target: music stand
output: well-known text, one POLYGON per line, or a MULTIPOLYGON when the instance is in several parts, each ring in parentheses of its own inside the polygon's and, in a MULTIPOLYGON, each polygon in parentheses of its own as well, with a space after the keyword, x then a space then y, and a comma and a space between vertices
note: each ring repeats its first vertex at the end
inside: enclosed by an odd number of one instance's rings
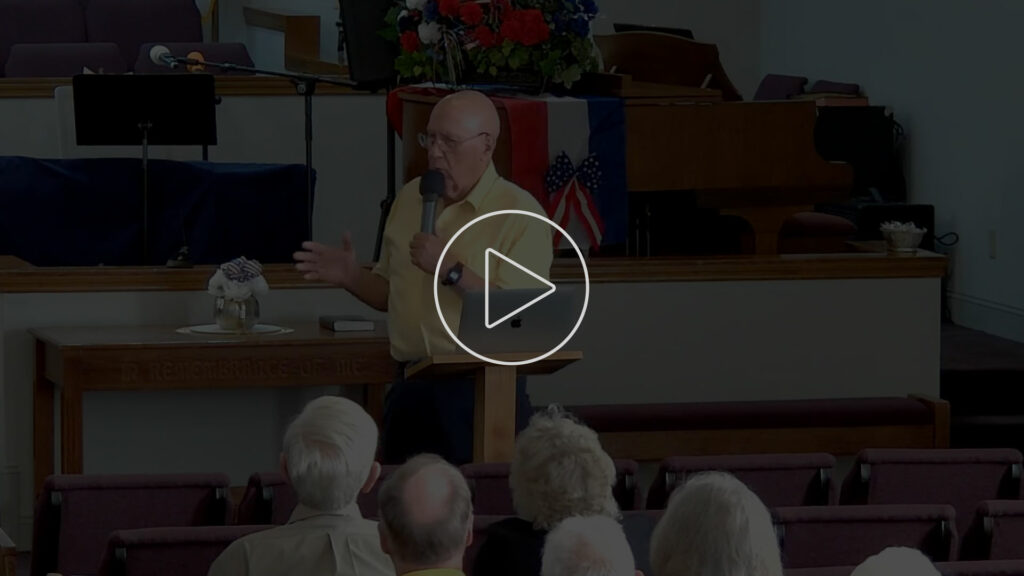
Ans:
POLYGON ((74 112, 77 144, 81 146, 141 146, 143 175, 143 266, 149 263, 148 171, 148 149, 150 145, 197 146, 217 145, 215 84, 213 76, 208 74, 139 74, 135 75, 77 75, 73 77, 74 112))

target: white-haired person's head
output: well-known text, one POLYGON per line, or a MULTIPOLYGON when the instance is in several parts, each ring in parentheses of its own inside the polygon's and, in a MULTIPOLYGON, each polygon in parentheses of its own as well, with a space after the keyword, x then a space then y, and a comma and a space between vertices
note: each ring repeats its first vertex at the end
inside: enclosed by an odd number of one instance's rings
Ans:
POLYGON ((692 576, 715 575, 744 576, 779 576, 783 575, 779 547, 770 513, 763 503, 748 487, 731 475, 719 472, 708 472, 695 475, 672 494, 665 512, 652 533, 650 545, 650 565, 654 576, 692 576))
POLYGON ((875 555, 868 558, 855 568, 850 576, 940 576, 940 572, 928 558, 919 550, 906 547, 890 547, 875 555))
POLYGON ((622 527, 617 521, 606 516, 592 516, 582 517, 574 516, 564 520, 547 534, 543 550, 541 576, 642 576, 642 572, 636 570, 634 557, 622 527))
POLYGON ((431 454, 421 454, 412 458, 393 472, 381 486, 378 496, 380 516, 378 527, 382 549, 390 556, 398 575, 420 570, 449 568, 461 569, 465 550, 473 541, 473 510, 470 490, 463 474, 456 468, 438 456, 431 454))
POLYGON ((380 474, 380 464, 375 461, 378 433, 376 424, 361 406, 345 398, 333 396, 322 396, 308 403, 288 427, 283 440, 282 465, 300 504, 318 511, 337 512, 355 504, 358 495, 371 489, 380 474))
POLYGON ((595 431, 576 421, 573 417, 555 406, 534 414, 527 427, 518 434, 509 480, 515 510, 520 517, 532 523, 535 529, 547 531, 569 516, 605 516, 618 519, 619 510, 613 495, 616 474, 613 461, 603 449, 595 431))

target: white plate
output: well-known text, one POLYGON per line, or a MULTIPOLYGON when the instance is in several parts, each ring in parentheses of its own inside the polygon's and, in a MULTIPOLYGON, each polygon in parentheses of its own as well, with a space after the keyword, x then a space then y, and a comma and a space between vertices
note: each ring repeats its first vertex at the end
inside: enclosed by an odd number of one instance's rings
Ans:
MULTIPOLYGON (((206 324, 180 328, 176 331, 180 333, 227 335, 240 335, 247 334, 228 330, 222 328, 216 324, 206 324)), ((247 333, 264 335, 271 334, 284 334, 292 332, 292 329, 273 325, 261 324, 257 324, 247 333)))

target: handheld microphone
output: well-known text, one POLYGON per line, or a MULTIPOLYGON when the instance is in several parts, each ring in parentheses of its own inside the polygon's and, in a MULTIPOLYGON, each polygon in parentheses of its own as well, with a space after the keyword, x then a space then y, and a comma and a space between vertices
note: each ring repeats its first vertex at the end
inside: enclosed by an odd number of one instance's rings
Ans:
POLYGON ((178 62, 167 47, 162 45, 156 45, 151 48, 149 55, 152 62, 157 65, 162 66, 166 66, 172 68, 177 68, 178 62))
POLYGON ((421 218, 421 232, 429 234, 434 234, 436 202, 444 190, 445 182, 445 178, 442 172, 435 170, 428 170, 422 177, 420 183, 420 193, 422 197, 423 204, 421 218))

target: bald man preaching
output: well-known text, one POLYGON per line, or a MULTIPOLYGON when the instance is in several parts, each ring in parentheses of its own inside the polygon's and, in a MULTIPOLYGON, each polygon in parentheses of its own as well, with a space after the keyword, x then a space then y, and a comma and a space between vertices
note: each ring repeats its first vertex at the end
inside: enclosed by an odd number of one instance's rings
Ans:
MULTIPOLYGON (((445 178, 444 192, 435 212, 435 234, 420 233, 422 205, 418 177, 401 189, 386 223, 380 261, 369 271, 358 264, 349 234, 338 248, 308 241, 295 256, 297 269, 304 272, 307 279, 325 281, 339 285, 373 308, 387 312, 392 356, 400 365, 396 381, 386 396, 382 438, 384 463, 403 463, 408 457, 425 452, 439 454, 455 465, 472 461, 474 384, 470 377, 445 382, 405 380, 403 367, 427 356, 461 351, 442 326, 433 297, 433 277, 446 242, 464 226, 481 215, 510 208, 545 215, 542 207, 530 194, 497 174, 492 160, 500 130, 499 116, 491 100, 477 91, 460 91, 443 98, 432 110, 426 133, 418 135, 420 143, 427 151, 429 168, 441 172, 445 178)), ((490 248, 548 279, 553 256, 551 228, 541 220, 519 215, 502 215, 488 218, 467 229, 453 242, 439 268, 438 303, 448 326, 458 335, 463 294, 484 289, 485 251, 490 248)), ((512 266, 493 257, 489 276, 492 288, 532 287, 512 266)), ((524 428, 532 412, 522 376, 517 383, 517 430, 524 428)))

